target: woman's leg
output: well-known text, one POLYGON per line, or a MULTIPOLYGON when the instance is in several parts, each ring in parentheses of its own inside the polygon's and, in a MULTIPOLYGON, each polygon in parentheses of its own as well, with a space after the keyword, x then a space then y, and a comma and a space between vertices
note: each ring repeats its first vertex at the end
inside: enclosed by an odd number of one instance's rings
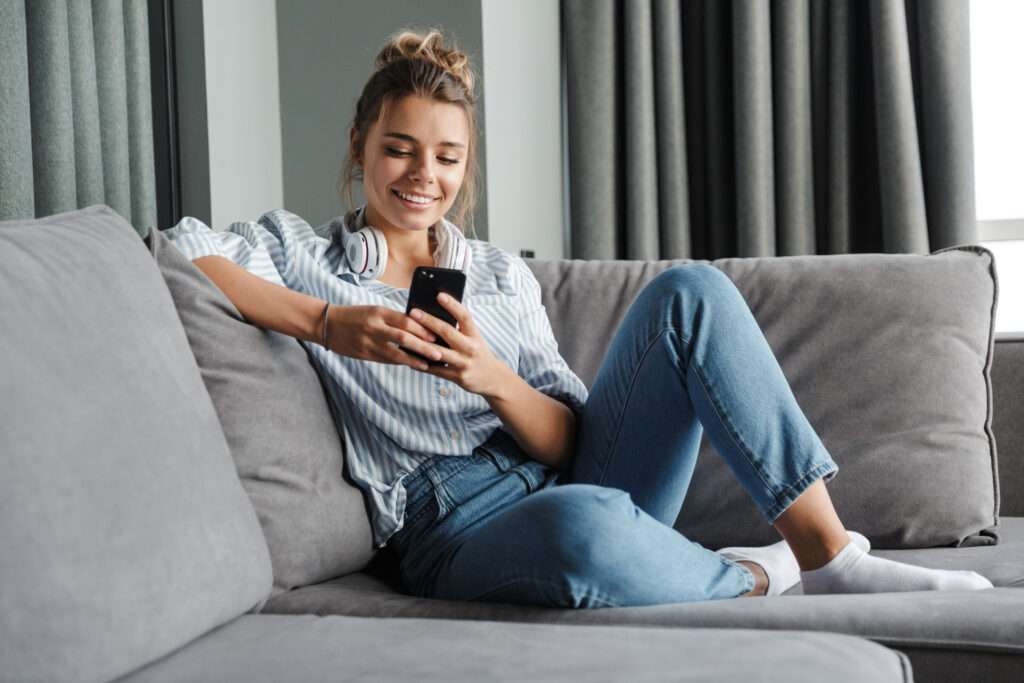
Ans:
POLYGON ((702 431, 706 429, 710 440, 770 523, 813 483, 839 470, 800 408, 779 365, 743 297, 726 274, 708 264, 691 264, 668 269, 653 279, 636 298, 615 336, 585 404, 570 481, 613 487, 628 491, 636 505, 670 527, 676 520, 693 473, 702 431))
POLYGON ((776 526, 797 558, 806 592, 859 592, 985 588, 993 585, 977 573, 931 570, 869 556, 850 539, 823 484, 839 470, 797 403, 782 370, 742 296, 725 273, 707 264, 692 264, 663 271, 640 294, 617 333, 585 406, 571 480, 627 490, 638 506, 669 526, 678 514, 693 471, 701 426, 767 520, 776 526))
POLYGON ((425 548, 438 548, 420 584, 422 595, 445 599, 498 602, 559 607, 605 607, 649 605, 736 597, 755 590, 753 574, 733 562, 694 543, 634 505, 626 491, 581 483, 549 486, 524 496, 518 477, 510 471, 502 482, 464 502, 418 543, 425 548), (521 487, 518 500, 507 502, 514 488, 521 487))

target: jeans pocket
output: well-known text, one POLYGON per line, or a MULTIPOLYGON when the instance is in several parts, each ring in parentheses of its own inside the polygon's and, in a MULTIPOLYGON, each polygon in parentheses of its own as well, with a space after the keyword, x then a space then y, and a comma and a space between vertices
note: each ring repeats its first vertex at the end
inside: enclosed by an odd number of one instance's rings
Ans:
POLYGON ((500 472, 506 472, 519 463, 505 454, 493 450, 485 446, 481 445, 476 448, 483 457, 491 461, 500 472))

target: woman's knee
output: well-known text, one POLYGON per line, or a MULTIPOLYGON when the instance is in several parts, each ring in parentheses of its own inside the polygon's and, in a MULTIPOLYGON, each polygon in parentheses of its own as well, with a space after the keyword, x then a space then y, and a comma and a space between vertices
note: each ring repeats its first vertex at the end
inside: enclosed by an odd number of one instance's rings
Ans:
POLYGON ((605 565, 611 564, 616 550, 628 545, 628 539, 638 511, 629 494, 620 489, 587 484, 566 484, 539 492, 533 496, 541 508, 538 512, 546 520, 545 529, 550 548, 545 548, 560 570, 569 576, 599 576, 606 570, 605 565))
POLYGON ((651 285, 673 292, 684 290, 693 290, 712 293, 721 290, 728 291, 734 289, 735 285, 729 277, 721 270, 709 263, 696 262, 673 266, 661 272, 651 281, 651 285))
POLYGON ((690 263, 670 267, 655 277, 646 287, 644 293, 651 303, 658 302, 654 309, 664 312, 680 311, 674 306, 664 306, 664 302, 677 302, 684 313, 691 314, 704 307, 709 306, 716 310, 730 310, 739 305, 745 306, 745 300, 731 279, 724 272, 708 263, 690 263))

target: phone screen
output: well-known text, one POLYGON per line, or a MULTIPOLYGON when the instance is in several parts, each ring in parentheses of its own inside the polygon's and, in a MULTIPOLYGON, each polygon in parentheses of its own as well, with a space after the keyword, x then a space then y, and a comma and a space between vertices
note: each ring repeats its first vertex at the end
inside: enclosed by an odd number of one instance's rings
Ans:
MULTIPOLYGON (((444 292, 461 302, 466 280, 465 272, 457 269, 421 266, 416 268, 412 278, 406 310, 407 315, 416 307, 456 327, 456 320, 437 300, 438 293, 444 292)), ((414 351, 399 347, 404 351, 434 366, 442 366, 447 367, 447 363, 426 358, 414 351)), ((438 335, 434 343, 446 347, 450 346, 438 335)))

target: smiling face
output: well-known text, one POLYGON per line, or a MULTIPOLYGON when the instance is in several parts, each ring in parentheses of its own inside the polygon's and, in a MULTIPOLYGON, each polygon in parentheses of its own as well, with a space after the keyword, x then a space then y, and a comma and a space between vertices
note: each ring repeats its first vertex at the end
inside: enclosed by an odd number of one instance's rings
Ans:
POLYGON ((411 95, 390 103, 369 129, 359 162, 363 170, 363 187, 367 202, 366 222, 388 233, 395 231, 424 231, 442 218, 454 204, 466 172, 466 161, 470 135, 468 118, 460 106, 411 95))

